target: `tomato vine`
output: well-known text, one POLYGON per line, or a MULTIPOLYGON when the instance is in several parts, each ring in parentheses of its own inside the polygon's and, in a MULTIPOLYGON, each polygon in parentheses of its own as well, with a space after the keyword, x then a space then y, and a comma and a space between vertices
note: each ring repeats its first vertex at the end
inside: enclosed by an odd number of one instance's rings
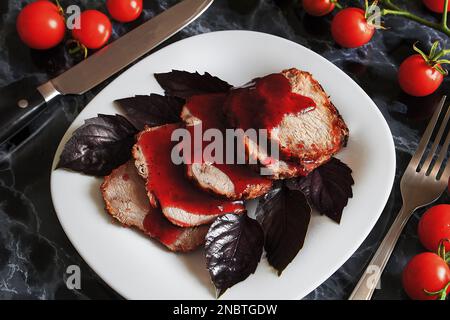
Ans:
POLYGON ((390 15, 401 16, 408 19, 419 23, 426 26, 430 27, 443 33, 450 36, 450 29, 447 22, 448 14, 447 10, 449 7, 449 0, 444 0, 444 8, 441 21, 437 22, 430 21, 424 18, 410 12, 405 9, 403 9, 393 3, 393 0, 379 0, 379 2, 383 8, 382 7, 381 13, 383 16, 390 15))

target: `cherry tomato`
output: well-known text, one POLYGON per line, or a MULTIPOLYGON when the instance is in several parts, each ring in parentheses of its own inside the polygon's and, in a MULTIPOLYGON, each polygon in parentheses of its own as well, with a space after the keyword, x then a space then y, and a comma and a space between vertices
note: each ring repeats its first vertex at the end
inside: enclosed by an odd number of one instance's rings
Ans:
POLYGON ((400 86, 404 91, 410 95, 420 97, 429 95, 438 89, 443 80, 443 75, 437 70, 426 62, 420 54, 416 54, 407 58, 400 66, 398 76, 400 86))
POLYGON ((358 47, 363 45, 370 41, 373 36, 375 31, 375 27, 367 22, 364 10, 357 8, 348 8, 340 11, 332 20, 331 28, 332 36, 337 43, 343 47, 352 48, 358 47))
MULTIPOLYGON (((430 10, 436 13, 443 13, 444 9, 444 4, 445 0, 422 0, 426 7, 430 10)), ((447 11, 449 12, 450 10, 450 5, 447 11)))
POLYGON ((58 6, 48 1, 38 1, 29 4, 23 8, 18 17, 16 22, 16 26, 19 36, 24 43, 31 48, 42 50, 51 48, 56 46, 63 40, 65 33, 65 22, 64 18, 60 13, 58 6))
POLYGON ((335 6, 335 2, 334 4, 331 0, 303 0, 303 7, 305 11, 309 14, 313 16, 323 16, 329 13, 334 10, 335 6))
MULTIPOLYGON (((433 300, 437 299, 437 296, 430 296, 425 293, 424 289, 430 292, 436 292, 442 290, 450 281, 450 271, 449 267, 443 259, 436 254, 428 252, 424 252, 414 257, 407 265, 403 271, 402 280, 404 289, 410 298, 416 300, 433 300)), ((446 291, 450 293, 450 286, 446 291)))
POLYGON ((143 8, 143 0, 107 0, 106 4, 108 11, 112 18, 120 22, 129 22, 134 20, 138 18, 142 12, 143 8))
MULTIPOLYGON (((446 204, 441 204, 428 209, 419 221, 418 230, 419 239, 424 247, 433 252, 437 252, 439 244, 442 239, 450 239, 450 205, 446 204)), ((450 251, 450 242, 445 242, 446 251, 450 251)))
POLYGON ((110 37, 112 32, 112 26, 110 21, 108 17, 104 14, 99 11, 95 10, 87 10, 82 12, 80 16, 80 28, 76 28, 72 30, 72 36, 81 43, 81 44, 90 49, 97 49, 101 47, 106 44, 110 37))

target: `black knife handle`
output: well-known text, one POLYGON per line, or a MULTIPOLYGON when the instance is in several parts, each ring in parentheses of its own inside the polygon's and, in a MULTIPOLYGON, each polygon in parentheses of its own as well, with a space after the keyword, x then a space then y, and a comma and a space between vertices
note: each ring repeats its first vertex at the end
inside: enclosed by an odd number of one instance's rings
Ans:
POLYGON ((16 133, 22 129, 37 116, 40 112, 44 110, 46 103, 58 95, 56 91, 51 84, 47 83, 37 88, 21 90, 21 92, 16 92, 13 96, 8 99, 3 99, 0 96, 0 145, 16 133))

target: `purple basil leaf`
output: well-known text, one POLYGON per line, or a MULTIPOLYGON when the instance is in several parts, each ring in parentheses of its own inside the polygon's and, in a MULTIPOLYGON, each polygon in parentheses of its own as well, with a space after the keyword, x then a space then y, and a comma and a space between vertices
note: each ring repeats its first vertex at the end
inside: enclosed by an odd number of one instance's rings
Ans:
POLYGON ((158 82, 165 91, 166 95, 182 98, 188 98, 194 95, 200 94, 213 93, 228 92, 232 86, 226 82, 206 72, 202 75, 197 72, 191 73, 186 71, 172 70, 172 72, 155 74, 155 77, 158 82))
POLYGON ((353 197, 352 188, 354 182, 352 175, 352 170, 345 164, 336 158, 332 158, 329 162, 312 171, 308 176, 291 179, 287 182, 288 187, 294 189, 302 191, 306 196, 311 205, 317 209, 322 214, 326 215, 338 223, 340 223, 343 210, 347 204, 349 198, 353 197))
POLYGON ((132 97, 121 99, 115 101, 121 108, 124 112, 128 120, 139 130, 143 130, 146 125, 152 127, 166 124, 179 122, 181 121, 180 116, 181 110, 184 104, 184 100, 179 98, 167 96, 163 96, 155 94, 149 95, 139 95, 132 97))
POLYGON ((115 168, 121 165, 130 159, 131 149, 135 141, 134 137, 137 132, 136 128, 125 118, 119 115, 107 115, 99 114, 98 117, 92 118, 85 120, 85 124, 78 128, 66 144, 61 154, 57 168, 65 168, 95 176, 106 176, 115 168))
POLYGON ((219 296, 235 284, 245 280, 250 274, 254 273, 261 258, 264 242, 264 235, 260 225, 257 221, 248 217, 247 214, 238 215, 234 214, 227 214, 220 217, 212 224, 206 237, 206 242, 205 246, 207 266, 212 280, 215 286, 219 296))
POLYGON ((291 190, 284 186, 273 189, 259 200, 258 206, 256 210, 256 218, 262 226, 265 234, 265 248, 269 264, 277 270, 279 276, 288 265, 295 257, 303 246, 311 216, 311 209, 304 194, 297 190, 291 190))

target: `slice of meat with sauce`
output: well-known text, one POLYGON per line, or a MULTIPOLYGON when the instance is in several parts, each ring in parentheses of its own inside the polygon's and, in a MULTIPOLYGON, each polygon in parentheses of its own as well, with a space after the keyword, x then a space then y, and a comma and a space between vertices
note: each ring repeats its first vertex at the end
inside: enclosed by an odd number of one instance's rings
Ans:
MULTIPOLYGON (((217 163, 213 161, 205 161, 206 159, 199 161, 193 161, 186 164, 187 175, 201 187, 214 193, 232 199, 252 199, 260 196, 268 192, 272 185, 272 181, 265 177, 259 175, 258 171, 246 164, 226 164, 226 151, 225 140, 226 118, 223 112, 223 105, 226 99, 226 94, 209 94, 193 96, 187 101, 181 112, 181 117, 190 128, 201 125, 200 133, 204 133, 209 129, 219 129, 223 137, 221 162, 217 163)), ((236 148, 227 151, 235 155, 236 148)), ((191 135, 195 134, 195 130, 191 130, 191 135)))
POLYGON ((278 74, 273 74, 257 79, 250 85, 232 90, 225 104, 225 112, 231 125, 245 130, 250 129, 267 129, 269 141, 279 145, 280 155, 279 159, 273 159, 268 152, 258 147, 259 143, 253 139, 247 138, 245 142, 249 153, 257 158, 262 164, 271 169, 274 178, 283 178, 307 174, 322 164, 326 162, 347 143, 348 135, 348 128, 340 115, 319 83, 314 79, 310 73, 296 69, 290 69, 278 74))
POLYGON ((219 198, 202 190, 196 186, 186 177, 184 164, 175 164, 171 156, 173 150, 176 150, 176 142, 171 141, 172 133, 178 129, 187 129, 181 124, 172 124, 157 127, 147 128, 138 135, 136 143, 133 148, 133 154, 139 174, 147 179, 146 186, 149 197, 153 206, 160 206, 167 219, 177 225, 184 227, 196 226, 210 223, 219 216, 229 213, 242 213, 245 209, 241 201, 233 201, 219 198))
POLYGON ((154 238, 171 250, 184 252, 193 250, 203 244, 210 225, 205 225, 197 227, 185 228, 173 225, 163 215, 160 209, 151 207, 147 194, 145 186, 145 180, 138 174, 133 161, 129 161, 116 169, 112 171, 111 175, 105 177, 101 186, 101 190, 105 203, 106 211, 124 226, 134 227, 140 230, 152 238, 154 238))

